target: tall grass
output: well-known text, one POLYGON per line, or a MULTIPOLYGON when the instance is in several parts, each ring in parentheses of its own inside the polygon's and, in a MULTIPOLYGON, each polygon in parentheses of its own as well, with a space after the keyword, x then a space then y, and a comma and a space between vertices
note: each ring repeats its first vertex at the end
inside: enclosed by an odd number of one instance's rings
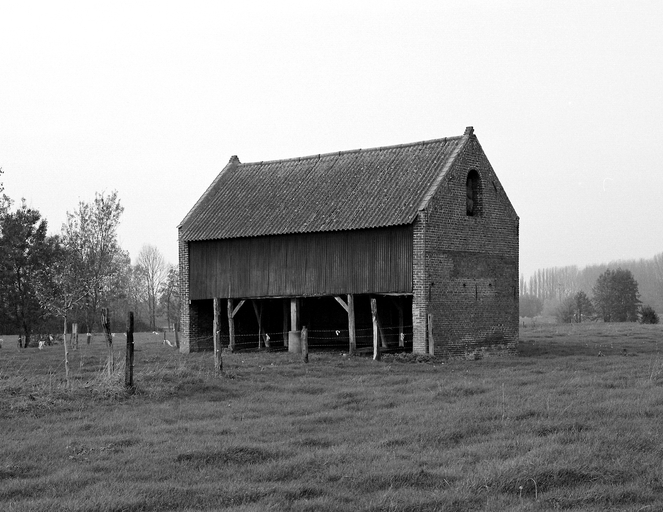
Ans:
POLYGON ((93 343, 70 391, 65 388, 58 365, 61 347, 20 352, 2 350, 0 362, 0 510, 293 510, 431 511, 436 510, 663 510, 662 432, 663 428, 663 328, 654 326, 596 324, 588 326, 553 326, 522 329, 518 356, 459 362, 434 359, 387 357, 381 362, 329 353, 311 355, 308 366, 287 353, 224 354, 224 374, 215 378, 211 354, 181 355, 149 337, 137 338, 134 394, 124 391, 121 362, 111 378, 103 371, 104 347, 93 343))

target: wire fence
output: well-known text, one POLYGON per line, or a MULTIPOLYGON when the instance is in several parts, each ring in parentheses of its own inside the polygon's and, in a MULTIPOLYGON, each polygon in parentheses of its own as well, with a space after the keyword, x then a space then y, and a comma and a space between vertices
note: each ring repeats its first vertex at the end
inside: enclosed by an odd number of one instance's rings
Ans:
MULTIPOLYGON (((287 332, 285 341, 283 332, 269 333, 259 333, 235 333, 235 351, 248 351, 266 349, 273 351, 287 351, 287 332)), ((308 344, 309 350, 349 350, 349 329, 322 329, 318 330, 308 329, 308 344)), ((381 333, 377 337, 383 349, 396 351, 412 346, 412 325, 402 327, 398 326, 380 327, 381 333)), ((355 328, 355 341, 357 351, 373 348, 373 328, 355 328)), ((195 337, 199 346, 213 346, 213 335, 195 337)), ((228 348, 230 341, 228 333, 220 333, 221 348, 228 348)))

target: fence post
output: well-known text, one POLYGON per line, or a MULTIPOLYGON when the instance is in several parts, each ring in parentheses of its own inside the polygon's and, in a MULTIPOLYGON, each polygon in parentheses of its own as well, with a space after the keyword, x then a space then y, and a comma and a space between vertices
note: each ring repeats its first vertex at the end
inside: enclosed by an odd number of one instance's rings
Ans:
POLYGON ((103 308, 101 317, 103 329, 106 337, 108 349, 108 369, 109 377, 113 375, 114 369, 114 360, 112 340, 112 335, 110 327, 110 319, 109 312, 108 308, 103 308))
POLYGON ((377 303, 375 298, 371 298, 370 301, 372 318, 373 334, 373 343, 374 351, 373 360, 381 360, 381 348, 378 342, 378 318, 377 303))
POLYGON ((355 317, 354 298, 354 294, 347 294, 348 318, 349 344, 349 355, 354 355, 356 351, 356 334, 355 317))
POLYGON ((68 358, 67 335, 67 318, 65 314, 64 318, 63 341, 64 352, 65 358, 65 374, 66 384, 67 388, 70 388, 70 381, 69 362, 68 358))
POLYGON ((134 347, 134 313, 129 311, 127 321, 127 328, 126 335, 127 341, 125 365, 125 387, 133 390, 134 386, 133 379, 134 347))
POLYGON ((220 323, 219 319, 220 311, 220 298, 213 298, 213 333, 214 363, 215 375, 222 371, 222 361, 220 341, 220 323))
POLYGON ((303 326, 301 332, 301 344, 303 363, 309 363, 308 350, 308 330, 306 326, 303 326))
POLYGON ((228 297, 227 302, 227 314, 229 329, 229 347, 228 347, 231 352, 234 352, 235 348, 235 336, 234 321, 234 317, 233 313, 234 309, 233 299, 228 297))

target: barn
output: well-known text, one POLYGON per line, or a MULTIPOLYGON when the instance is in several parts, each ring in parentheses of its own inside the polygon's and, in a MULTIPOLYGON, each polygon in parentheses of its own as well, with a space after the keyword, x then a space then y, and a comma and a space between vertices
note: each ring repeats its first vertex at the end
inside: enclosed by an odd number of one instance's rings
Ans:
POLYGON ((178 226, 181 314, 181 352, 212 350, 215 327, 221 344, 233 350, 256 348, 299 350, 301 328, 306 325, 310 350, 339 349, 350 353, 370 350, 376 338, 381 349, 454 357, 474 358, 514 350, 518 332, 518 282, 519 218, 471 127, 463 135, 400 145, 338 152, 281 160, 243 163, 234 155, 178 226))

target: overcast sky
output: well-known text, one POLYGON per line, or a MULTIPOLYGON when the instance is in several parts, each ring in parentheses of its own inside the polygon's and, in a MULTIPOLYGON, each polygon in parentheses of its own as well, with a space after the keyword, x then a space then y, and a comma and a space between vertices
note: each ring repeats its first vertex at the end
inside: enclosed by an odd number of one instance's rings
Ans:
POLYGON ((6 193, 19 203, 22 196, 47 219, 54 234, 81 200, 92 201, 96 192, 117 190, 125 208, 119 233, 121 244, 135 259, 143 243, 156 245, 170 262, 177 263, 176 227, 232 155, 248 162, 405 143, 461 134, 471 124, 520 217, 521 272, 528 276, 539 267, 591 264, 626 258, 648 258, 663 250, 663 1, 554 1, 308 2, 92 2, 0 2, 0 161, 6 193))

